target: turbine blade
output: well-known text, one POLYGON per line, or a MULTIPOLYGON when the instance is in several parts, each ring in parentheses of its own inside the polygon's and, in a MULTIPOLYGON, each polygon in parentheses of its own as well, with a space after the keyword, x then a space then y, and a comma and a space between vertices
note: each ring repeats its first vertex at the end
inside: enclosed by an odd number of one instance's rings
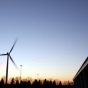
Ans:
POLYGON ((18 39, 17 37, 9 53, 10 54, 14 47, 18 39))
POLYGON ((8 54, 0 54, 0 56, 3 56, 8 54))
POLYGON ((19 69, 15 63, 10 55, 9 55, 11 60, 15 66, 18 71, 19 69))

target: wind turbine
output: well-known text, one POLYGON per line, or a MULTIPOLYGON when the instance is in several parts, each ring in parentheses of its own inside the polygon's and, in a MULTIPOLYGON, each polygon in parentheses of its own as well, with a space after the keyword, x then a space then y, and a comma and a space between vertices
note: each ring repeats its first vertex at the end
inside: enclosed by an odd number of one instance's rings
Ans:
POLYGON ((8 78, 8 70, 9 58, 9 56, 11 60, 17 69, 18 69, 17 65, 15 63, 10 55, 10 54, 12 51, 17 41, 17 37, 10 51, 5 54, 0 54, 0 56, 6 56, 7 54, 7 59, 6 72, 6 84, 7 86, 8 78))

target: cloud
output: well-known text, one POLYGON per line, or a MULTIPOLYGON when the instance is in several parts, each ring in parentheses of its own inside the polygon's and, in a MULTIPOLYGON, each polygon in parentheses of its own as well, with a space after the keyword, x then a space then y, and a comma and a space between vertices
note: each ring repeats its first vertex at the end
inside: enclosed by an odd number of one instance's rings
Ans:
POLYGON ((43 58, 39 57, 37 58, 36 58, 32 61, 36 62, 39 62, 43 60, 43 58))
POLYGON ((6 61, 2 62, 0 62, 0 68, 4 67, 5 65, 6 67, 6 61))

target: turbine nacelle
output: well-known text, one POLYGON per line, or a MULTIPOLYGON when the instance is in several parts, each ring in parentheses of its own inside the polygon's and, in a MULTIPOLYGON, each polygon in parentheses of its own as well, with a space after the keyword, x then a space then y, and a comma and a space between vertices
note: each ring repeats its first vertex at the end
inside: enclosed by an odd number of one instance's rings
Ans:
POLYGON ((8 55, 9 55, 8 51, 7 54, 8 55))

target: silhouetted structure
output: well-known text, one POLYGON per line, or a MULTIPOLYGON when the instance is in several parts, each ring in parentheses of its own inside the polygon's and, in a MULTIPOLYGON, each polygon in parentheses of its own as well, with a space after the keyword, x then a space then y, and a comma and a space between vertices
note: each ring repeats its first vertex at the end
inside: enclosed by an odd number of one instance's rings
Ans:
POLYGON ((73 79, 75 87, 76 88, 88 88, 88 56, 78 71, 73 79))

